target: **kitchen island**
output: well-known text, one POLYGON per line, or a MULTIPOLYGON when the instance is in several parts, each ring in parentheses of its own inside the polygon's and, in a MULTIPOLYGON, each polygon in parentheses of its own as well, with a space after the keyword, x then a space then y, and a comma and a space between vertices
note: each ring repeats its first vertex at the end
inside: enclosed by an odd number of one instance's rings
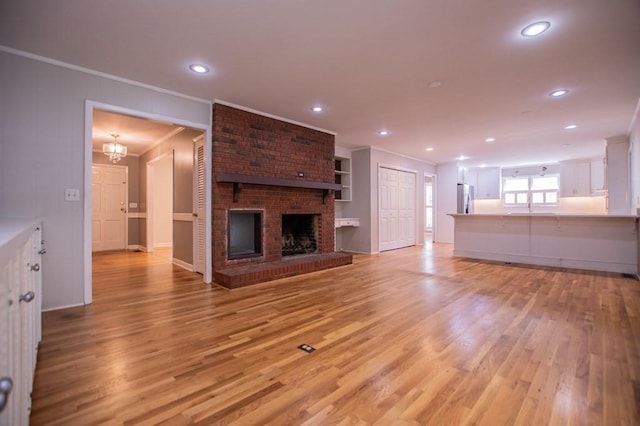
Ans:
POLYGON ((454 256, 496 261, 613 272, 636 275, 638 271, 638 216, 606 215, 586 215, 515 213, 505 214, 451 214, 455 221, 454 236, 454 256))

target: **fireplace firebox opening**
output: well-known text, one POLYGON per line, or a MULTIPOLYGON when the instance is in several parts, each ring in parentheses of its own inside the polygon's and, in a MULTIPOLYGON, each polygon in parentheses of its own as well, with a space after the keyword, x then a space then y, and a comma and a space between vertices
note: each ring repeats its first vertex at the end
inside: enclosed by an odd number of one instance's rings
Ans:
POLYGON ((248 210, 229 210, 228 215, 228 259, 238 259, 262 256, 263 252, 262 243, 262 211, 248 210))
POLYGON ((282 214, 282 257, 296 255, 317 253, 319 242, 319 231, 320 214, 282 214))

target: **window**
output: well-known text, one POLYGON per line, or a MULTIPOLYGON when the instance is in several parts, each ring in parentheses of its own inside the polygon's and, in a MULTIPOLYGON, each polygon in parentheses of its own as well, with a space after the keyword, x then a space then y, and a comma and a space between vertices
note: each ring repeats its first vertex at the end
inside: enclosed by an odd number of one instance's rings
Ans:
POLYGON ((505 177, 503 183, 504 204, 512 206, 537 205, 554 205, 558 203, 559 175, 552 175, 538 176, 534 175, 530 176, 505 177))

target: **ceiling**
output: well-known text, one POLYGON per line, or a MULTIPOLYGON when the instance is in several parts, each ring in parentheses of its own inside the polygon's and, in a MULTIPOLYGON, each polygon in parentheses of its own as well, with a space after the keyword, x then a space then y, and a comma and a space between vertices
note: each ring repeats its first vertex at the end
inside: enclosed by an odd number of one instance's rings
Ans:
POLYGON ((636 0, 547 0, 525 1, 501 0, 357 0, 323 1, 299 0, 192 1, 152 0, 89 2, 82 0, 0 0, 0 44, 5 46, 204 99, 218 99, 336 132, 338 145, 352 148, 373 146, 435 163, 450 162, 464 154, 466 166, 532 164, 603 155, 603 138, 627 134, 640 97, 640 2, 636 0), (541 20, 550 21, 551 29, 536 38, 525 38, 519 34, 524 25, 541 20), (212 70, 207 75, 194 75, 187 67, 200 62, 212 70), (548 94, 559 87, 571 90, 567 96, 552 99, 548 94), (309 109, 318 104, 326 109, 316 114, 309 109), (377 134, 382 128, 390 131, 386 137, 377 134), (577 129, 565 130, 567 124, 577 124, 577 129), (441 82, 440 87, 430 88, 430 82, 441 82))
POLYGON ((127 148, 128 155, 140 155, 153 146, 160 143, 181 132, 184 128, 173 124, 144 118, 136 117, 95 109, 93 118, 92 139, 94 151, 102 151, 102 144, 115 141, 113 135, 118 135, 117 142, 124 144, 127 148))

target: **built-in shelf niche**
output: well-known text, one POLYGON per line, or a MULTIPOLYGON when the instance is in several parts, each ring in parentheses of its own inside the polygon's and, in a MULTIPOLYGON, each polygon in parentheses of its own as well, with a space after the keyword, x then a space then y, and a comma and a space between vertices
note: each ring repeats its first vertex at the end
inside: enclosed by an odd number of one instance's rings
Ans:
POLYGON ((335 156, 335 184, 340 184, 341 189, 335 191, 335 201, 351 201, 352 198, 351 193, 351 159, 343 157, 339 157, 335 156))

